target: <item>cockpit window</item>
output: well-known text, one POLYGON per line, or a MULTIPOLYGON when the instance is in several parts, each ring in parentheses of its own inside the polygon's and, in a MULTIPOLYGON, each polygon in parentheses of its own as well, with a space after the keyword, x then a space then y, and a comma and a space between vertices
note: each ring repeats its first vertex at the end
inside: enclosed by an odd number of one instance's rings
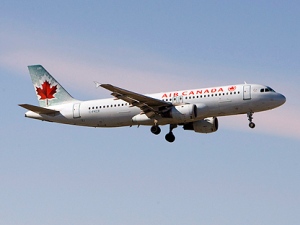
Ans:
POLYGON ((272 88, 268 87, 266 88, 271 92, 275 92, 272 88))
POLYGON ((260 89, 260 92, 275 92, 272 88, 268 87, 266 88, 264 88, 260 89))

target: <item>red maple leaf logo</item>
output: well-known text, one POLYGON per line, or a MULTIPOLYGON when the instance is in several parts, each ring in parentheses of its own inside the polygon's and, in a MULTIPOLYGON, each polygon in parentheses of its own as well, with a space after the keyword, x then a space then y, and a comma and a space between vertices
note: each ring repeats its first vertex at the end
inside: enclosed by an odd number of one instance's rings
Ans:
POLYGON ((230 91, 234 91, 236 88, 236 86, 232 86, 227 89, 230 91))
POLYGON ((55 94, 57 89, 57 85, 50 87, 50 83, 48 81, 44 81, 44 82, 41 87, 40 89, 40 87, 36 87, 36 91, 37 93, 40 97, 39 101, 40 100, 50 99, 54 98, 54 94, 55 94))

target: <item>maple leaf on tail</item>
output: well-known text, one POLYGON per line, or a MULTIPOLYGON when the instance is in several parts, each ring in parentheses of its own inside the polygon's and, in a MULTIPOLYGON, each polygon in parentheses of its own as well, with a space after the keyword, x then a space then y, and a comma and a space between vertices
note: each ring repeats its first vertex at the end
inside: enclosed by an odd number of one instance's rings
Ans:
POLYGON ((46 100, 47 102, 47 106, 48 104, 48 99, 50 99, 54 98, 54 94, 55 94, 57 89, 57 85, 50 87, 50 83, 48 81, 44 81, 44 82, 41 87, 40 89, 40 87, 36 87, 36 91, 37 93, 40 97, 39 101, 40 100, 46 100))

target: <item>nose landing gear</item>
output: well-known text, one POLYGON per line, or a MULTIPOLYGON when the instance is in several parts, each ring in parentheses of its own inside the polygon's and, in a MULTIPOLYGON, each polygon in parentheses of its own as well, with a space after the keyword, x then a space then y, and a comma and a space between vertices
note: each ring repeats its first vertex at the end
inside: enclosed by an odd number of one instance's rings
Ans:
POLYGON ((247 115, 249 122, 249 127, 253 129, 255 127, 255 123, 252 122, 253 118, 253 112, 248 112, 247 115))

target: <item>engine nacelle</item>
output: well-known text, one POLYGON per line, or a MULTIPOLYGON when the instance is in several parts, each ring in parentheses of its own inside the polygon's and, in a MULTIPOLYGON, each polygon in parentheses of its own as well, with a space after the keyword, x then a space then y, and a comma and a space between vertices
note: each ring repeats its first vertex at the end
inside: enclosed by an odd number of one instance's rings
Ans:
POLYGON ((197 116, 199 119, 206 118, 209 114, 209 108, 207 107, 208 106, 202 103, 198 103, 196 104, 197 110, 197 116))
POLYGON ((210 117, 202 120, 197 121, 185 124, 183 127, 184 130, 194 130, 195 132, 202 133, 210 133, 214 132, 218 130, 218 119, 215 117, 210 117))
POLYGON ((183 105, 173 106, 171 109, 164 113, 163 113, 162 117, 167 118, 172 118, 178 121, 183 122, 188 120, 195 119, 197 116, 197 107, 193 104, 185 104, 183 105))

